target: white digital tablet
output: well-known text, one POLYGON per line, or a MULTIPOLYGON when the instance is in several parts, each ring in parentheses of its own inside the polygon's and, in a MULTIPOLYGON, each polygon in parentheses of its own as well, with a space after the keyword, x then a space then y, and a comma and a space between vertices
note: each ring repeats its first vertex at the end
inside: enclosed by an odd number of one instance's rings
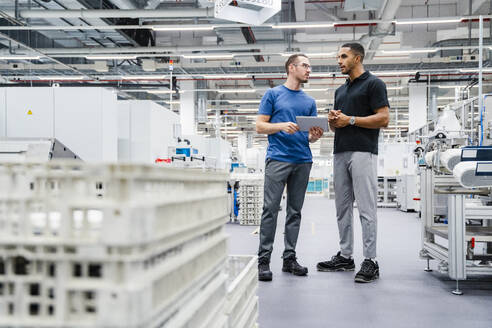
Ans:
POLYGON ((299 127, 300 131, 308 131, 312 127, 319 127, 323 129, 326 133, 328 130, 328 120, 326 117, 308 116, 297 116, 296 118, 297 124, 299 127))

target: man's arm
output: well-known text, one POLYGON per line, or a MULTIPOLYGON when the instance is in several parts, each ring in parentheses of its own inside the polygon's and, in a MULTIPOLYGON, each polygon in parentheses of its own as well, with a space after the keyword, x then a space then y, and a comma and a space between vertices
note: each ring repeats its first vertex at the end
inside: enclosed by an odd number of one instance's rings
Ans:
POLYGON ((289 134, 293 134, 299 130, 298 124, 292 122, 270 123, 270 117, 272 116, 266 115, 261 115, 261 114, 257 116, 256 125, 256 130, 258 134, 266 134, 268 135, 277 133, 283 131, 289 134))
MULTIPOLYGON (((389 107, 385 106, 375 110, 375 114, 369 116, 363 117, 355 117, 355 126, 371 129, 377 129, 387 127, 389 122, 389 107)), ((337 117, 332 123, 335 128, 342 128, 348 126, 350 123, 350 116, 345 115, 341 111, 337 111, 337 117)))

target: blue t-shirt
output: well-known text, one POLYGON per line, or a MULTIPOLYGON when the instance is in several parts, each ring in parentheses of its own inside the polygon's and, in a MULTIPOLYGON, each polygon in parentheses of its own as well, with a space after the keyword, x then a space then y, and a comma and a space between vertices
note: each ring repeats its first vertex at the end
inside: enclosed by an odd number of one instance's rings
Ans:
MULTIPOLYGON (((283 85, 268 89, 262 99, 259 108, 259 115, 270 115, 270 123, 291 122, 297 123, 296 116, 317 116, 317 110, 315 100, 311 97, 301 90, 293 90, 289 89, 283 85)), ((297 163, 312 163, 312 154, 309 145, 308 132, 299 131, 291 135, 280 130, 280 132, 268 135, 268 139, 269 143, 267 151, 266 159, 270 159, 284 162, 297 163)))

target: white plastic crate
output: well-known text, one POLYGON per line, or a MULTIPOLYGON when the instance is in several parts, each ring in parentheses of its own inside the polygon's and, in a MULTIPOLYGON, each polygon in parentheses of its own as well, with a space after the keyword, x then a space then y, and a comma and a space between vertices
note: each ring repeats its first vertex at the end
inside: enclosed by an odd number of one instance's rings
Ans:
POLYGON ((130 245, 154 241, 208 225, 227 216, 227 194, 224 186, 225 174, 190 172, 167 168, 154 168, 147 166, 128 165, 121 167, 109 165, 103 167, 78 164, 39 164, 11 165, 0 165, 0 178, 4 185, 3 191, 10 189, 11 193, 0 194, 0 243, 25 242, 32 243, 49 241, 69 245, 79 242, 99 242, 109 245, 130 245))
POLYGON ((0 165, 0 283, 0 326, 35 327, 178 327, 164 322, 174 322, 180 300, 203 299, 208 308, 206 314, 193 316, 201 320, 182 321, 188 327, 224 327, 225 320, 221 311, 226 292, 221 281, 213 288, 204 283, 212 277, 219 277, 225 265, 226 241, 223 226, 227 220, 227 197, 225 188, 226 174, 158 168, 142 165, 89 165, 78 163, 50 163, 46 164, 18 164, 0 165))
POLYGON ((227 262, 228 281, 227 300, 224 310, 228 317, 229 327, 239 328, 242 327, 251 327, 250 321, 254 319, 253 324, 256 323, 258 312, 257 306, 255 307, 257 303, 257 290, 258 286, 257 275, 257 256, 229 256, 227 262))

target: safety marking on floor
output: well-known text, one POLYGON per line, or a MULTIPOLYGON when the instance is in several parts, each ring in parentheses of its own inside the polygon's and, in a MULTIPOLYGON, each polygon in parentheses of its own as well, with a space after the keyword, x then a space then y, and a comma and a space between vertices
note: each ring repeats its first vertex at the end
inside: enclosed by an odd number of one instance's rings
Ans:
POLYGON ((258 227, 250 234, 254 235, 259 233, 259 227, 258 227))

